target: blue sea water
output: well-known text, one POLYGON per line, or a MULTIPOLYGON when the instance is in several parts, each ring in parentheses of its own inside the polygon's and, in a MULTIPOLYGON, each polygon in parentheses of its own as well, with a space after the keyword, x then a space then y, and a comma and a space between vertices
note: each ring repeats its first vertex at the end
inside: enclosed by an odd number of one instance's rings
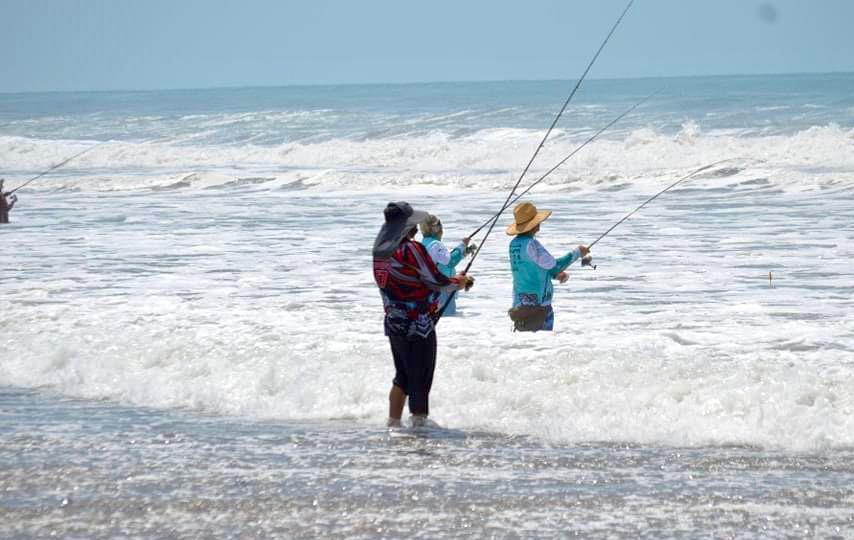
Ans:
POLYGON ((0 261, 0 535, 13 538, 218 537, 614 537, 853 538, 854 331, 854 74, 586 81, 542 150, 524 187, 630 106, 657 93, 532 190, 529 199, 554 212, 539 237, 556 254, 592 240, 644 200, 694 169, 728 159, 655 200, 595 246, 597 270, 573 269, 569 284, 555 287, 556 332, 515 335, 505 314, 511 298, 505 216, 472 268, 478 285, 458 300, 460 316, 442 320, 431 410, 440 430, 388 432, 384 426, 392 365, 370 269, 370 247, 387 201, 405 199, 442 217, 450 242, 467 235, 499 208, 575 81, 537 81, 0 95, 0 172, 8 190, 77 152, 92 150, 19 191, 0 261))
MULTIPOLYGON (((4 123, 3 135, 46 138, 138 140, 165 140, 196 134, 212 120, 219 120, 200 142, 273 145, 302 140, 383 138, 442 130, 460 136, 491 128, 542 129, 551 122, 563 98, 575 86, 575 80, 491 82, 241 88, 135 92, 98 92, 5 94, 0 102, 0 121, 4 123)), ((567 129, 590 129, 646 96, 657 93, 639 114, 618 126, 622 129, 655 126, 668 131, 678 130, 685 121, 702 122, 706 129, 749 129, 771 133, 790 133, 831 122, 850 129, 854 123, 854 74, 829 74, 589 80, 559 125, 567 129)))

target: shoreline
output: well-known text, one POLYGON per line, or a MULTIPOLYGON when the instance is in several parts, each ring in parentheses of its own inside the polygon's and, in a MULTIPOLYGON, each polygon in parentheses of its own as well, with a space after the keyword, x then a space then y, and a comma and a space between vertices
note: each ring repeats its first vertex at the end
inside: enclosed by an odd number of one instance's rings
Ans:
POLYGON ((854 524, 854 513, 848 501, 854 498, 854 450, 811 455, 732 447, 688 449, 586 444, 567 446, 540 443, 525 437, 511 437, 449 429, 391 437, 384 428, 337 422, 285 423, 193 415, 183 411, 163 411, 47 396, 39 391, 0 388, 0 406, 8 419, 0 445, 1 533, 16 538, 35 538, 50 535, 98 538, 121 536, 193 538, 251 535, 328 536, 378 538, 420 534, 446 538, 465 530, 467 535, 514 535, 559 538, 574 534, 615 538, 660 537, 679 531, 690 536, 739 534, 838 536, 854 524))

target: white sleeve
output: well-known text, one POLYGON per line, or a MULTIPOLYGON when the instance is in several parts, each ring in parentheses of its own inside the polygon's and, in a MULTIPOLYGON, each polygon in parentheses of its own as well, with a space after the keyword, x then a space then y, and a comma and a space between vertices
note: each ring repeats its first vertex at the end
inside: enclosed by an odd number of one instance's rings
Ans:
POLYGON ((432 244, 429 249, 428 252, 435 263, 440 264, 446 265, 451 261, 451 256, 449 252, 445 246, 442 242, 437 241, 432 244))
POLYGON ((528 243, 527 250, 527 254, 529 258, 541 268, 545 270, 551 270, 557 264, 555 259, 537 240, 533 239, 528 243))

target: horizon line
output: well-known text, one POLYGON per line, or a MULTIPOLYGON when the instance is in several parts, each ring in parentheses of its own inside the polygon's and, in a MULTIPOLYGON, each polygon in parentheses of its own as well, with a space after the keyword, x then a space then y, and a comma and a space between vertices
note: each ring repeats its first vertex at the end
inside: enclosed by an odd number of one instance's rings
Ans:
MULTIPOLYGON (((40 94, 109 93, 173 92, 253 89, 302 88, 362 87, 369 86, 412 86, 434 84, 473 84, 575 81, 570 78, 543 78, 541 79, 486 79, 380 82, 301 83, 283 84, 256 84, 234 85, 191 86, 185 87, 90 89, 50 90, 0 91, 0 96, 40 94)), ((589 77, 588 81, 613 81, 721 78, 744 77, 763 77, 837 75, 854 75, 854 71, 837 70, 839 71, 812 71, 748 73, 729 73, 682 75, 657 75, 628 77, 624 76, 607 77, 589 77)))

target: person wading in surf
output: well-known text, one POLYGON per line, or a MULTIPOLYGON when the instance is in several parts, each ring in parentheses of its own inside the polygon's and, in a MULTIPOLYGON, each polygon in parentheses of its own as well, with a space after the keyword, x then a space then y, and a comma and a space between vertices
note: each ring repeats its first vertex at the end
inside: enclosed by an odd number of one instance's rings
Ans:
POLYGON ((0 224, 5 224, 9 223, 9 213, 12 209, 17 201, 17 196, 8 192, 3 191, 4 179, 0 179, 0 224))
POLYGON ((552 278, 563 284, 569 277, 565 270, 569 265, 587 255, 590 249, 582 245, 556 260, 534 237, 540 228, 540 224, 552 214, 549 210, 538 211, 535 205, 529 202, 522 202, 514 208, 514 222, 506 230, 507 234, 516 237, 510 242, 509 251, 513 280, 513 307, 508 311, 514 323, 515 330, 524 331, 553 330, 554 316, 552 305, 553 289, 552 278))
MULTIPOLYGON (((468 254, 474 251, 475 245, 470 245, 470 238, 465 238, 453 249, 449 251, 442 241, 443 233, 443 227, 439 218, 431 214, 419 225, 423 236, 422 243, 427 250, 438 269, 447 277, 452 277, 456 275, 456 265, 468 254)), ((457 312, 455 298, 448 299, 450 293, 442 292, 439 297, 438 306, 443 306, 447 303, 443 316, 453 315, 457 312)))
POLYGON ((384 333, 389 339, 396 372, 389 395, 389 427, 399 426, 404 406, 408 400, 413 426, 425 425, 429 410, 428 404, 436 360, 436 339, 435 326, 437 319, 439 293, 468 289, 474 284, 474 279, 461 273, 450 279, 441 273, 422 244, 413 240, 419 224, 427 218, 428 213, 414 210, 407 202, 391 202, 384 210, 385 221, 375 240, 373 248, 373 274, 384 304, 384 333))

